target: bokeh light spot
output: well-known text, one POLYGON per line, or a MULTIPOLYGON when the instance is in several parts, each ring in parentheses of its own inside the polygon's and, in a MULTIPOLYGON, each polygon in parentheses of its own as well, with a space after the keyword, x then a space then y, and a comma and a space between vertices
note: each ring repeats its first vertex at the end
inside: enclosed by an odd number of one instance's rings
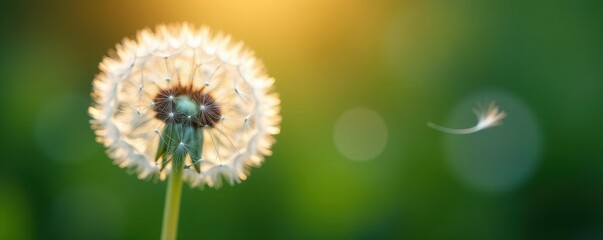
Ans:
POLYGON ((335 144, 341 153, 348 158, 354 160, 367 160, 375 158, 384 150, 387 140, 387 129, 385 123, 380 115, 371 110, 363 108, 358 108, 350 110, 342 115, 336 123, 334 132, 335 144))
POLYGON ((508 115, 500 126, 467 135, 445 135, 445 150, 448 161, 453 172, 463 183, 472 188, 482 192, 497 193, 513 190, 525 183, 537 166, 541 156, 541 136, 538 124, 530 109, 521 101, 513 96, 499 91, 488 91, 478 93, 461 101, 453 111, 448 122, 448 126, 460 126, 473 124, 475 120, 471 110, 477 102, 487 99, 494 100, 508 115))

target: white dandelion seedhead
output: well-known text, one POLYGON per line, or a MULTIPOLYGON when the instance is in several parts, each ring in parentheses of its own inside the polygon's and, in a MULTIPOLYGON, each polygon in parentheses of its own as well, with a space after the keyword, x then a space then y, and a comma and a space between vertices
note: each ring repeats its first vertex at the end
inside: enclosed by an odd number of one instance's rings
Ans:
POLYGON ((428 122, 427 125, 432 128, 446 133, 455 134, 468 134, 473 133, 489 128, 501 125, 503 120, 507 115, 507 113, 499 110, 494 101, 492 101, 487 104, 487 108, 486 106, 479 102, 477 107, 472 110, 478 119, 477 125, 469 128, 459 129, 449 128, 434 124, 435 123, 428 122))
POLYGON ((274 137, 280 130, 280 99, 272 89, 274 80, 267 75, 261 62, 241 43, 233 43, 230 37, 222 34, 212 35, 207 27, 196 28, 186 23, 177 25, 160 25, 154 31, 147 29, 139 31, 135 40, 125 39, 121 44, 117 44, 115 53, 104 59, 99 65, 100 71, 93 83, 94 104, 90 107, 91 123, 99 142, 103 143, 109 154, 119 166, 134 169, 140 179, 158 175, 163 180, 176 166, 185 168, 183 178, 193 186, 219 187, 223 178, 232 185, 247 178, 249 166, 260 166, 265 155, 270 155, 274 137))

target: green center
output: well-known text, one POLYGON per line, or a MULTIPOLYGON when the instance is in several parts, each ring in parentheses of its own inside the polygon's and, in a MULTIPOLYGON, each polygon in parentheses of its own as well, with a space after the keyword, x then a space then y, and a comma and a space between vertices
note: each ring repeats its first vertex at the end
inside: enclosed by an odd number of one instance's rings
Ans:
POLYGON ((177 97, 176 104, 177 112, 180 113, 186 114, 188 116, 192 116, 197 114, 198 112, 198 108, 197 103, 185 95, 182 95, 177 97))

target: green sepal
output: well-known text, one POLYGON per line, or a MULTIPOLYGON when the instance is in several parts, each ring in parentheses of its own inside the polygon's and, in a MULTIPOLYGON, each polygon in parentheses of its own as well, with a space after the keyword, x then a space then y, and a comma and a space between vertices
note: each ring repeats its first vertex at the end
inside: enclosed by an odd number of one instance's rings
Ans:
POLYGON ((201 173, 201 161, 199 160, 195 162, 194 161, 193 165, 197 173, 201 173))
POLYGON ((200 174, 200 162, 198 161, 201 157, 202 139, 203 139, 201 131, 190 126, 186 126, 184 129, 184 133, 183 140, 187 143, 188 153, 195 169, 200 174))
MULTIPOLYGON (((168 122, 161 133, 155 158, 155 162, 156 162, 162 157, 166 155, 166 153, 170 147, 173 139, 172 134, 174 126, 174 124, 169 123, 168 122)), ((165 162, 167 157, 164 157, 163 161, 165 162)))
POLYGON ((158 154, 161 149, 162 151, 160 156, 162 159, 160 171, 163 171, 169 162, 174 160, 178 148, 178 144, 180 143, 179 139, 181 139, 181 128, 182 128, 181 124, 167 123, 162 134, 162 141, 165 145, 165 149, 158 148, 158 154))
POLYGON ((184 161, 186 157, 187 153, 186 148, 182 146, 179 146, 179 142, 176 146, 176 148, 171 160, 172 164, 172 169, 183 168, 184 166, 184 161))
POLYGON ((193 162, 193 165, 197 173, 201 173, 201 164, 202 146, 204 138, 203 137, 203 131, 199 129, 195 129, 193 133, 193 138, 191 142, 190 153, 192 157, 191 158, 193 162))
POLYGON ((163 171, 169 162, 172 162, 172 168, 183 168, 187 154, 189 156, 196 171, 199 173, 201 172, 200 161, 198 161, 201 157, 202 152, 203 136, 202 130, 189 126, 184 126, 181 124, 168 123, 165 127, 160 137, 157 152, 155 157, 155 161, 162 159, 160 171, 163 171), (181 141, 184 145, 180 145, 181 141))

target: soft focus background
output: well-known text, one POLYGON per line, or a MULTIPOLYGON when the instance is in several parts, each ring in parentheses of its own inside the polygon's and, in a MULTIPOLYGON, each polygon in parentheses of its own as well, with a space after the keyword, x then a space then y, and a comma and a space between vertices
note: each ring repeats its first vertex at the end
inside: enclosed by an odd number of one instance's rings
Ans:
POLYGON ((164 23, 187 21, 232 34, 234 38, 245 41, 265 62, 282 98, 282 130, 273 154, 248 180, 238 186, 204 190, 184 188, 179 235, 180 239, 603 239, 603 26, 601 1, 507 1, 455 0, 399 1, 146 1, 24 1, 0 6, 0 135, 0 239, 155 239, 159 237, 165 189, 164 182, 142 181, 111 163, 89 129, 87 111, 92 78, 98 71, 98 61, 125 36, 133 37, 138 29, 164 23), (509 115, 502 126, 467 136, 450 136, 426 127, 427 120, 451 127, 471 126, 476 122, 470 108, 484 100, 495 100, 509 115))

